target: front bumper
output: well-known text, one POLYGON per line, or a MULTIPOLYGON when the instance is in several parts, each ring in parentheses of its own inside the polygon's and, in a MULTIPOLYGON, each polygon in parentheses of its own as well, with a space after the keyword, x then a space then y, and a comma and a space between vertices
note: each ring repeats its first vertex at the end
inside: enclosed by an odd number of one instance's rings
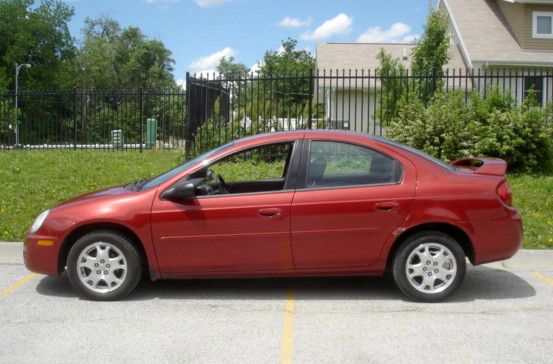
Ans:
POLYGON ((24 244, 23 254, 25 266, 32 272, 49 275, 59 275, 58 264, 58 260, 61 244, 57 237, 45 235, 30 234, 26 238, 24 244))

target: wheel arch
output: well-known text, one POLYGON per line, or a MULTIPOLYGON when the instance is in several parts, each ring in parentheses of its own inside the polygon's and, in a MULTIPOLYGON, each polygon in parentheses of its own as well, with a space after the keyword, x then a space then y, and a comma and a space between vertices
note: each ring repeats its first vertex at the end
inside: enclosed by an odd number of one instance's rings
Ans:
POLYGON ((386 264, 386 269, 390 270, 394 255, 404 242, 410 237, 417 233, 424 231, 438 231, 446 234, 458 241, 465 254, 473 264, 475 257, 474 246, 468 234, 464 230, 457 226, 449 223, 437 222, 431 222, 429 223, 425 223, 413 226, 401 233, 394 241, 388 253, 386 264))
POLYGON ((58 273, 61 274, 64 270, 70 249, 79 238, 93 231, 104 230, 114 231, 127 237, 136 248, 141 257, 144 266, 149 272, 149 265, 145 249, 143 243, 135 232, 131 229, 121 224, 104 222, 98 222, 79 226, 68 234, 63 241, 58 258, 58 273))

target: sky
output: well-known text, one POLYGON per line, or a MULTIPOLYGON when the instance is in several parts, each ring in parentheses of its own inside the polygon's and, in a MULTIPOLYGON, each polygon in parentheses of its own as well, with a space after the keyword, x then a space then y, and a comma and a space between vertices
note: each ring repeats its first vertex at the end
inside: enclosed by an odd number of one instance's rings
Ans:
POLYGON ((86 18, 108 15, 117 20, 123 26, 138 26, 149 37, 161 40, 170 51, 175 62, 173 75, 177 81, 185 79, 186 72, 213 72, 221 57, 234 56, 237 61, 255 69, 267 49, 278 50, 282 41, 290 37, 298 40, 298 47, 315 53, 317 42, 385 42, 412 41, 421 31, 429 5, 428 0, 271 0, 66 0, 76 11, 70 25, 71 34, 78 40, 86 18))

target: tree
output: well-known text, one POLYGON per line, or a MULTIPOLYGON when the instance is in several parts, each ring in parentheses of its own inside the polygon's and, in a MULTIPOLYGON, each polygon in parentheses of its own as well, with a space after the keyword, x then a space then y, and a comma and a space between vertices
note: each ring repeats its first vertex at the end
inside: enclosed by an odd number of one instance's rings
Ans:
POLYGON ((397 114, 398 108, 404 96, 409 90, 409 81, 407 77, 408 70, 404 67, 399 59, 394 57, 382 48, 377 55, 380 65, 379 69, 376 71, 382 85, 381 97, 380 98, 381 107, 377 108, 375 116, 380 123, 386 123, 397 114))
POLYGON ((424 32, 418 43, 414 48, 412 54, 412 70, 414 74, 422 73, 423 74, 433 74, 439 77, 443 76, 443 69, 449 59, 449 37, 447 32, 448 24, 446 15, 442 12, 437 10, 430 13, 427 18, 424 28, 424 32))
POLYGON ((381 49, 377 57, 380 63, 378 74, 382 83, 382 91, 381 104, 375 116, 382 123, 386 123, 396 116, 398 111, 402 104, 408 101, 409 97, 414 98, 416 97, 427 103, 436 91, 442 89, 442 80, 444 73, 443 69, 449 59, 449 39, 447 33, 447 16, 440 11, 433 11, 428 16, 424 28, 424 32, 411 53, 411 74, 415 79, 410 80, 402 75, 408 75, 408 70, 402 65, 399 59, 381 49), (419 74, 422 78, 416 78, 419 74))
POLYGON ((303 76, 309 76, 314 69, 315 65, 315 60, 311 54, 306 50, 297 50, 297 40, 289 38, 285 41, 282 41, 281 48, 276 51, 266 51, 260 70, 260 77, 270 78, 262 82, 260 85, 265 95, 264 100, 271 100, 271 111, 274 116, 284 117, 289 119, 294 118, 298 119, 304 116, 308 109, 308 105, 312 102, 313 82, 312 78, 303 76), (272 76, 278 76, 280 81, 274 81, 270 79, 272 76), (284 76, 290 76, 290 78, 281 78, 284 76))
POLYGON ((237 63, 234 58, 235 57, 231 56, 227 59, 226 57, 221 58, 217 67, 216 68, 217 72, 227 78, 233 78, 237 76, 245 75, 250 71, 248 67, 241 63, 237 63))
POLYGON ((70 87, 75 77, 71 66, 75 53, 75 48, 67 25, 73 14, 73 9, 61 1, 53 0, 42 0, 37 7, 34 0, 0 0, 0 89, 13 89, 15 84, 14 73, 15 64, 24 62, 31 63, 33 67, 24 71, 25 75, 20 80, 20 85, 26 89, 53 89, 70 87))
POLYGON ((276 75, 306 74, 315 68, 315 58, 306 50, 296 50, 297 40, 289 38, 285 41, 282 40, 281 49, 276 51, 269 50, 265 52, 263 63, 260 69, 260 73, 265 76, 276 75))
POLYGON ((147 38, 139 28, 133 27, 122 29, 117 21, 105 16, 97 19, 86 19, 84 29, 82 30, 83 40, 77 59, 77 70, 80 76, 78 83, 82 88, 91 89, 136 89, 141 87, 151 89, 165 89, 175 86, 172 73, 174 61, 171 57, 171 53, 161 41, 147 38))

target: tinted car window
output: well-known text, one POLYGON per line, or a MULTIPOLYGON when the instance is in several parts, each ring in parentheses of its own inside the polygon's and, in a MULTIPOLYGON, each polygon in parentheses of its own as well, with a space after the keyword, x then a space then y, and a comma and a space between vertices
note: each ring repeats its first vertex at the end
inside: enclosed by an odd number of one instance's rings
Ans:
POLYGON ((402 171, 400 163, 394 159, 374 150, 357 145, 338 142, 324 141, 311 141, 307 170, 306 183, 306 188, 333 187, 395 183, 401 179, 402 171))

